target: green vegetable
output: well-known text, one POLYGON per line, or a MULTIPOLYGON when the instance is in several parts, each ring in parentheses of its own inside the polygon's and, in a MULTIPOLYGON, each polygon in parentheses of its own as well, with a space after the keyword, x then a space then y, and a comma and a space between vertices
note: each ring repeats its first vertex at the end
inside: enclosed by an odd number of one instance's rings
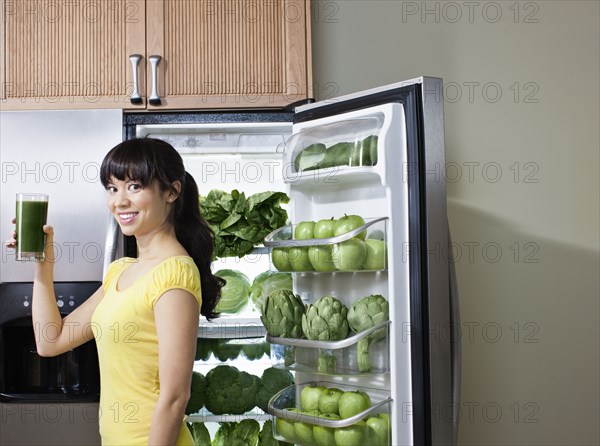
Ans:
POLYGON ((378 158, 377 148, 378 140, 378 135, 370 135, 361 141, 362 149, 368 151, 370 164, 369 165, 373 166, 377 164, 378 158))
POLYGON ((239 271, 227 269, 222 269, 213 274, 225 280, 226 282, 225 286, 221 288, 221 296, 215 309, 219 313, 224 313, 233 314, 238 313, 241 309, 245 307, 248 302, 250 291, 250 282, 246 275, 239 271))
POLYGON ((347 142, 341 142, 331 146, 327 149, 326 158, 322 165, 323 169, 325 167, 348 166, 350 163, 352 152, 354 148, 354 144, 347 142))
POLYGON ((190 431, 194 440, 195 446, 212 446, 212 444, 209 432, 204 423, 200 422, 193 422, 191 423, 187 423, 188 428, 190 431))
POLYGON ((207 361, 210 357, 212 352, 211 349, 211 340, 202 338, 198 338, 197 341, 195 359, 197 361, 207 361))
POLYGON ((186 407, 185 414, 188 415, 199 412, 204 406, 206 398, 207 384, 207 380, 205 376, 198 372, 194 371, 192 374, 190 394, 190 398, 186 407))
POLYGON ((239 422, 225 422, 221 423, 213 441, 212 446, 257 446, 259 441, 260 427, 258 421, 251 419, 245 419, 239 422))
POLYGON ((205 405, 210 412, 216 415, 229 414, 243 414, 251 410, 255 407, 256 394, 259 388, 260 382, 260 378, 245 372, 241 372, 235 367, 224 365, 219 365, 208 372, 206 376, 208 384, 205 405))
MULTIPOLYGON (((389 303, 382 295, 370 295, 362 298, 355 302, 351 307, 347 316, 348 323, 351 329, 357 333, 368 329, 389 319, 389 303)), ((361 339, 357 345, 357 361, 360 372, 366 372, 371 370, 371 364, 369 354, 369 350, 370 344, 385 338, 387 331, 385 327, 377 330, 365 338, 361 339)))
POLYGON ((326 154, 326 146, 320 143, 316 143, 308 146, 301 151, 296 157, 294 161, 295 172, 318 169, 325 158, 326 154))
MULTIPOLYGON (((344 339, 348 336, 349 328, 347 318, 348 310, 344 304, 333 296, 323 296, 312 305, 307 305, 305 315, 302 316, 302 325, 303 331, 307 339, 319 341, 336 341, 344 339)), ((317 365, 318 372, 334 371, 335 367, 335 356, 330 350, 320 350, 317 365)))
POLYGON ((254 343, 244 344, 242 347, 242 354, 249 360, 257 360, 261 358, 265 353, 265 343, 268 348, 268 344, 264 342, 258 342, 254 343))
POLYGON ((294 377, 288 370, 271 367, 264 370, 261 378, 259 391, 257 392, 256 399, 256 406, 265 412, 267 412, 269 400, 277 393, 285 388, 294 384, 294 377))
POLYGON ((200 211, 214 233, 214 241, 213 260, 218 257, 236 256, 241 257, 247 254, 257 245, 261 244, 266 236, 274 230, 285 225, 287 221, 287 213, 279 204, 289 202, 289 198, 284 192, 263 192, 254 194, 247 198, 244 193, 234 190, 229 193, 214 188, 207 195, 199 198, 200 211))
POLYGON ((267 331, 270 335, 275 337, 298 338, 302 338, 302 316, 305 312, 305 307, 299 296, 288 290, 278 290, 267 296, 261 309, 262 312, 261 319, 267 331))
POLYGON ((292 277, 291 273, 284 273, 271 271, 267 271, 256 276, 252 284, 250 292, 250 298, 258 310, 261 308, 267 296, 273 292, 281 289, 292 290, 292 277))
POLYGON ((323 296, 312 305, 306 306, 306 312, 302 317, 302 327, 307 339, 319 341, 336 341, 344 339, 347 337, 349 329, 347 318, 348 310, 342 302, 333 296, 323 296))
POLYGON ((232 360, 237 358, 242 350, 242 345, 238 343, 234 340, 225 340, 219 339, 212 347, 214 354, 219 361, 224 362, 228 360, 232 360))
POLYGON ((264 422, 263 427, 259 435, 259 441, 258 446, 285 446, 290 444, 288 443, 276 440, 273 435, 273 424, 272 420, 268 420, 264 422))

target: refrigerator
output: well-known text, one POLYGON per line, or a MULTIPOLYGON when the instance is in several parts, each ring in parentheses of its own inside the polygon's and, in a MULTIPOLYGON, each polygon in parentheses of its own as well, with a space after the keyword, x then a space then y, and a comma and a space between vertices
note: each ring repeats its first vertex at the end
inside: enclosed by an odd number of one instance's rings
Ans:
MULTIPOLYGON (((442 176, 436 174, 445 163, 442 79, 422 77, 319 102, 310 102, 283 110, 238 111, 124 115, 125 138, 150 136, 167 140, 182 154, 186 168, 198 181, 201 196, 214 188, 228 191, 239 190, 249 194, 265 191, 284 191, 291 198, 287 206, 289 225, 271 234, 249 256, 218 259, 213 268, 243 269, 251 279, 265 270, 276 270, 272 256, 275 249, 342 243, 343 239, 295 240, 292 234, 299 223, 355 215, 364 217, 366 235, 385 242, 387 261, 384 266, 371 269, 346 267, 325 271, 309 271, 300 267, 289 267, 293 278, 293 290, 307 306, 323 296, 333 296, 350 308, 358 299, 371 295, 381 295, 389 302, 389 322, 385 324, 383 340, 372 345, 370 356, 373 367, 369 373, 356 368, 356 345, 326 344, 305 340, 265 337, 271 344, 271 364, 294 371, 296 381, 295 388, 272 399, 268 414, 247 414, 258 419, 277 418, 343 428, 337 421, 326 423, 301 414, 294 417, 284 408, 300 408, 299 394, 310 383, 368 392, 376 409, 371 414, 387 413, 391 427, 390 445, 456 445, 460 384, 460 346, 457 334, 459 312, 446 209, 446 187, 442 176), (322 158, 335 145, 348 144, 361 150, 343 161, 322 158), (314 366, 315 357, 327 350, 338 359, 336 368, 323 372, 314 366)), ((259 318, 259 310, 250 306, 239 314, 200 322, 199 337, 260 338, 266 334, 259 318)), ((230 420, 204 413, 189 420, 211 422, 230 420)), ((279 440, 295 441, 276 429, 279 440)), ((254 371, 260 364, 249 363, 240 365, 254 371)), ((297 444, 312 444, 312 440, 295 438, 297 444)), ((201 361, 194 368, 206 372, 206 364, 201 361)))
MULTIPOLYGON (((62 315, 67 314, 88 298, 101 284, 106 254, 115 256, 117 252, 106 247, 111 217, 106 204, 106 193, 99 181, 99 167, 107 151, 122 140, 122 112, 118 110, 66 111, 0 111, 0 159, 1 163, 0 210, 0 233, 3 241, 9 239, 14 226, 10 220, 15 217, 15 194, 22 192, 49 194, 48 221, 55 229, 54 247, 56 259, 54 274, 57 305, 62 315)), ((31 297, 34 263, 16 261, 14 251, 3 244, 1 248, 0 281, 0 444, 45 444, 68 445, 99 444, 98 419, 98 390, 99 386, 97 356, 93 342, 54 358, 40 358, 36 351, 31 320, 31 297)))

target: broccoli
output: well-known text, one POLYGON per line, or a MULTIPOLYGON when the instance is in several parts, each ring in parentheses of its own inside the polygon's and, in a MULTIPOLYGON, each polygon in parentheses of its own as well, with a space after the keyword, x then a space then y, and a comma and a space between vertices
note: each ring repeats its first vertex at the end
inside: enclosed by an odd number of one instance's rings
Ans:
POLYGON ((211 446, 211 440, 209 432, 204 423, 198 422, 194 422, 190 423, 186 423, 193 437, 195 446, 211 446))
POLYGON ((219 429, 216 433, 213 443, 213 446, 257 446, 260 430, 260 425, 255 419, 245 419, 237 423, 235 422, 226 422, 220 423, 219 429))
POLYGON ((289 371, 282 369, 271 367, 264 370, 260 382, 260 387, 256 396, 256 406, 265 412, 267 412, 268 404, 269 400, 277 393, 285 388, 294 384, 294 379, 292 375, 289 371))
POLYGON ((198 372, 193 371, 192 376, 190 394, 190 398, 187 405, 185 412, 186 416, 200 411, 205 404, 207 387, 207 380, 204 375, 198 372))
POLYGON ((224 365, 219 365, 208 372, 206 377, 208 384, 205 406, 212 413, 216 415, 229 414, 243 414, 251 410, 255 407, 255 399, 260 383, 260 378, 245 372, 240 372, 236 367, 224 365))

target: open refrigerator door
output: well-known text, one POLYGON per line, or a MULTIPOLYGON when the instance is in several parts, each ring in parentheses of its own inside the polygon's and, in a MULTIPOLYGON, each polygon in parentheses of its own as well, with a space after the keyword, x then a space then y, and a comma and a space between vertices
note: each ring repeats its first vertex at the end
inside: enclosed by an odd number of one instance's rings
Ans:
MULTIPOLYGON (((311 104, 298 109, 292 137, 286 142, 284 178, 290 198, 291 224, 270 234, 264 244, 272 248, 272 268, 293 273, 294 293, 306 306, 291 324, 301 326, 282 335, 271 319, 265 322, 273 360, 281 368, 295 371, 296 383, 271 399, 268 412, 275 416, 275 438, 302 446, 331 445, 453 444, 452 416, 440 423, 431 417, 431 407, 453 408, 451 397, 450 339, 439 346, 426 331, 432 324, 452 322, 442 308, 449 308, 448 265, 431 264, 426 248, 440 239, 447 243, 445 200, 438 185, 426 184, 426 164, 443 156, 443 124, 432 132, 429 106, 423 101, 427 80, 344 97, 334 103, 311 104), (429 208, 443 202, 439 215, 429 208), (439 282, 437 291, 430 285, 439 282)), ((440 112, 440 103, 432 105, 440 112)))

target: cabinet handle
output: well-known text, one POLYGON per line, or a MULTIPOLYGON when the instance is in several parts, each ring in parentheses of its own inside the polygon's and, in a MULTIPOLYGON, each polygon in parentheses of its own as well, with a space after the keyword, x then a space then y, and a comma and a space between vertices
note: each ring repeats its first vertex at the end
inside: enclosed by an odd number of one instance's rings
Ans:
POLYGON ((162 56, 154 55, 150 55, 149 59, 151 63, 152 75, 152 89, 151 96, 149 99, 149 103, 152 105, 161 105, 161 100, 158 94, 157 89, 157 67, 160 60, 162 56))
POLYGON ((129 56, 131 62, 133 70, 133 92, 131 96, 130 100, 132 104, 139 104, 143 103, 142 98, 139 93, 139 88, 138 75, 139 63, 143 57, 138 54, 133 54, 129 56))

